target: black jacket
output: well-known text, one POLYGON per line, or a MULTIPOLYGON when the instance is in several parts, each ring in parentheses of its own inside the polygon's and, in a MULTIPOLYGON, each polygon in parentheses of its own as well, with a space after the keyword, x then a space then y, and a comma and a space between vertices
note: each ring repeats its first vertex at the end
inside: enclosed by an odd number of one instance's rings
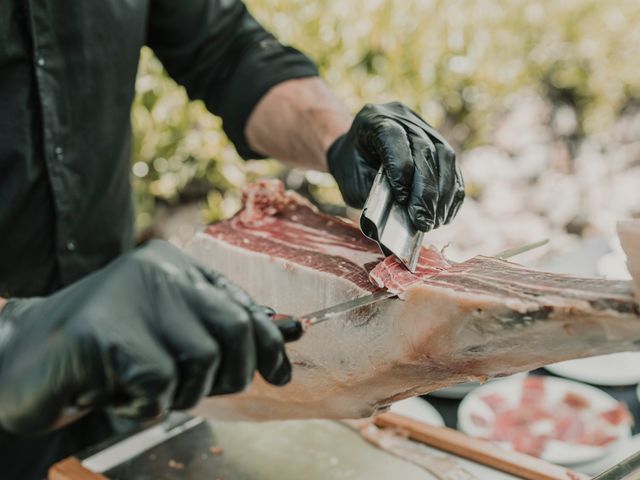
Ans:
MULTIPOLYGON (((0 2, 0 296, 43 296, 96 270, 132 246, 133 213, 129 178, 131 145, 130 113, 140 49, 145 44, 152 48, 172 77, 186 88, 190 97, 204 100, 209 110, 223 118, 224 128, 243 158, 258 156, 248 146, 242 130, 253 107, 269 88, 287 79, 317 75, 316 67, 300 52, 280 44, 252 18, 240 0, 7 0, 0 2)), ((104 435, 106 422, 95 416, 45 439, 19 439, 0 432, 0 469, 3 478, 37 478, 49 463, 104 435)))

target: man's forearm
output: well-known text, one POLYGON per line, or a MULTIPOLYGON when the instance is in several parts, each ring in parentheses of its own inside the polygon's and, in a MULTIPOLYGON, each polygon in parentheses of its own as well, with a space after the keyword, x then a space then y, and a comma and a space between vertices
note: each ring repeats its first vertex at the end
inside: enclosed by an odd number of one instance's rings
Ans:
POLYGON ((322 80, 316 77, 288 80, 274 87, 259 101, 248 119, 245 132, 248 141, 254 151, 280 160, 291 166, 308 168, 326 171, 326 154, 328 149, 339 136, 349 130, 352 122, 352 116, 346 107, 339 101, 322 80))
POLYGON ((7 302, 5 298, 0 297, 0 311, 2 310, 7 302))

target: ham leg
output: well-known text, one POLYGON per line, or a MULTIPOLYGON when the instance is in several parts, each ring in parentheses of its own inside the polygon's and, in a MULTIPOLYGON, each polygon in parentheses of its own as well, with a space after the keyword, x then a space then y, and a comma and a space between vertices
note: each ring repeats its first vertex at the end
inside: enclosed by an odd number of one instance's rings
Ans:
POLYGON ((363 237, 352 223, 318 213, 312 206, 292 192, 285 192, 279 182, 263 181, 249 189, 244 210, 234 218, 212 226, 196 236, 186 248, 191 254, 245 288, 258 301, 283 313, 303 314, 375 291, 379 285, 401 292, 401 299, 389 299, 310 328, 300 341, 286 345, 294 368, 292 383, 284 387, 271 387, 258 376, 244 393, 207 399, 198 410, 200 414, 226 419, 348 418, 366 417, 383 411, 393 402, 462 382, 503 376, 568 359, 640 349, 640 318, 632 282, 585 278, 534 271, 510 262, 481 256, 453 265, 437 250, 424 248, 417 277, 396 272, 392 258, 382 262, 377 246, 363 237))

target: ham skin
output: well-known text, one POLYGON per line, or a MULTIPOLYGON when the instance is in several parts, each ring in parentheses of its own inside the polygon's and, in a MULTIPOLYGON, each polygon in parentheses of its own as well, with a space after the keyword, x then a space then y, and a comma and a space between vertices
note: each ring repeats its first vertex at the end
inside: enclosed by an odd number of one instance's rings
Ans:
POLYGON ((632 282, 585 278, 539 272, 500 259, 479 256, 458 264, 449 263, 439 250, 423 248, 418 275, 411 275, 392 258, 384 260, 376 244, 365 238, 351 222, 319 213, 312 205, 293 192, 285 192, 280 182, 265 180, 247 187, 245 208, 232 219, 215 224, 195 236, 186 249, 193 255, 246 289, 258 303, 271 306, 281 313, 301 315, 373 292, 382 286, 401 293, 402 299, 389 299, 351 312, 310 328, 302 339, 286 346, 293 366, 293 379, 286 387, 273 387, 257 376, 249 388, 242 393, 211 398, 202 403, 196 413, 223 419, 352 418, 366 417, 383 411, 393 402, 463 382, 503 376, 568 359, 639 349, 640 341, 640 320, 632 282))
POLYGON ((640 291, 640 220, 624 220, 617 223, 617 229, 619 238, 622 246, 627 256, 627 267, 629 272, 634 280, 636 292, 640 291))

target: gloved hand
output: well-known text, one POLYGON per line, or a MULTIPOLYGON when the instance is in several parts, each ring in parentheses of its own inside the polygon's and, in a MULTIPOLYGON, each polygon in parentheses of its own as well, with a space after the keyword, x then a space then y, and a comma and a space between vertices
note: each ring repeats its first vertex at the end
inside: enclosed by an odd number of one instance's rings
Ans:
POLYGON ((382 165, 398 202, 407 206, 409 216, 418 230, 427 231, 449 222, 454 218, 464 199, 464 183, 456 161, 455 153, 443 137, 410 109, 401 103, 395 102, 381 105, 366 105, 356 116, 349 131, 335 141, 328 151, 327 157, 329 170, 334 177, 347 204, 356 208, 363 208, 378 169, 382 165))
POLYGON ((15 433, 35 433, 51 429, 65 407, 96 408, 112 405, 120 415, 137 419, 153 418, 171 409, 186 409, 195 405, 203 396, 238 392, 250 383, 256 368, 267 381, 279 385, 287 383, 291 375, 291 368, 283 347, 282 336, 263 308, 256 306, 244 291, 166 242, 154 241, 119 258, 109 265, 49 297, 10 300, 0 314, 0 427, 15 433))

